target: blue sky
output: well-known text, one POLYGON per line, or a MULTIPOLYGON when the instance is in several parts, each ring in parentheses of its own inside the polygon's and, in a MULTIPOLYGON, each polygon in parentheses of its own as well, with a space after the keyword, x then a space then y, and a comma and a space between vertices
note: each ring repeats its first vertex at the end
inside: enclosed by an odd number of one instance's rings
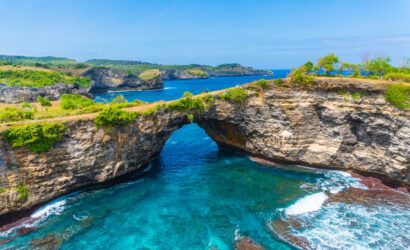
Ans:
POLYGON ((391 56, 394 64, 400 64, 405 56, 410 58, 410 0, 289 0, 251 1, 237 0, 233 1, 215 0, 202 1, 128 0, 103 1, 99 0, 48 0, 0 0, 0 54, 13 54, 39 56, 51 55, 68 57, 80 60, 96 58, 128 59, 170 64, 200 63, 214 65, 227 62, 237 62, 259 68, 288 68, 297 66, 308 60, 314 60, 330 52, 335 52, 345 61, 360 62, 364 55, 391 56))

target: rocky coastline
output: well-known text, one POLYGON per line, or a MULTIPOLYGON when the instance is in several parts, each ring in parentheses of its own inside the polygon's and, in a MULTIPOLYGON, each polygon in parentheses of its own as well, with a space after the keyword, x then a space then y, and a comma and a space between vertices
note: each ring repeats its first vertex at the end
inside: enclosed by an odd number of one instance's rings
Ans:
MULTIPOLYGON (((296 163, 310 166, 360 172, 383 176, 404 186, 410 186, 410 112, 403 110, 399 110, 384 100, 382 93, 385 84, 371 84, 360 80, 338 79, 319 79, 316 88, 299 88, 275 87, 256 91, 254 85, 243 86, 250 93, 246 101, 238 103, 218 97, 204 112, 195 116, 194 121, 205 130, 212 139, 222 146, 227 146, 251 155, 278 162, 296 163), (340 89, 366 89, 366 95, 359 100, 340 94, 340 89)), ((0 186, 2 190, 0 197, 0 220, 13 213, 20 213, 64 194, 86 187, 105 183, 133 173, 144 173, 144 168, 161 150, 165 142, 173 132, 190 121, 187 117, 187 112, 161 108, 151 115, 138 117, 131 125, 106 129, 97 129, 91 119, 71 120, 66 122, 67 129, 61 141, 55 144, 51 150, 42 154, 33 153, 24 148, 12 148, 5 139, 0 139, 0 186), (17 185, 24 185, 28 191, 28 195, 22 199, 16 189, 17 185)))

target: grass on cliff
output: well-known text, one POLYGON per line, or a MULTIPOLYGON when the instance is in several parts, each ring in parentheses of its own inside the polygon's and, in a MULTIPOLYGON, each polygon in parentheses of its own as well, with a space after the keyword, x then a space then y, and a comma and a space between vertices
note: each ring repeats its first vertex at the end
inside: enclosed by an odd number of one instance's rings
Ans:
POLYGON ((40 153, 48 151, 53 145, 61 139, 63 134, 66 130, 66 126, 61 123, 46 123, 34 123, 25 125, 20 127, 12 128, 7 129, 4 133, 5 139, 14 147, 25 147, 32 152, 36 153, 40 153))
POLYGON ((60 107, 65 110, 71 110, 85 108, 95 104, 97 103, 93 100, 81 95, 77 94, 65 94, 61 96, 60 101, 60 107))
POLYGON ((219 95, 219 96, 221 99, 233 101, 233 102, 238 104, 244 102, 249 96, 246 90, 240 87, 236 87, 236 88, 229 89, 225 92, 219 95))
POLYGON ((148 69, 150 70, 146 70, 139 74, 138 77, 143 80, 147 81, 152 80, 156 78, 161 74, 159 70, 160 69, 148 69))
POLYGON ((68 116, 73 115, 78 115, 96 113, 101 111, 109 105, 119 108, 123 108, 136 107, 142 105, 143 101, 137 100, 130 102, 126 101, 122 95, 112 100, 112 102, 108 104, 99 103, 84 96, 76 94, 66 94, 58 101, 50 102, 50 106, 45 106, 40 103, 32 103, 24 102, 20 104, 0 104, 0 123, 5 123, 22 121, 27 120, 35 120, 68 116))
POLYGON ((389 79, 394 81, 398 81, 409 82, 410 84, 410 75, 409 73, 395 72, 393 73, 389 73, 385 75, 385 79, 389 79))
POLYGON ((29 120, 34 118, 34 113, 33 111, 29 109, 25 109, 16 107, 6 107, 2 109, 0 109, 0 122, 9 122, 25 120, 29 120))
POLYGON ((387 88, 385 94, 385 99, 394 106, 400 109, 409 109, 410 107, 410 85, 402 84, 390 84, 387 88))
POLYGON ((314 84, 314 77, 309 75, 306 75, 302 70, 298 69, 297 70, 293 70, 290 75, 290 82, 298 86, 309 86, 314 84))
POLYGON ((185 71, 187 72, 187 73, 193 76, 200 77, 208 77, 208 73, 200 69, 190 69, 185 71))
POLYGON ((68 85, 77 85, 83 88, 87 88, 91 83, 91 79, 82 77, 74 77, 63 74, 59 72, 42 70, 20 69, 10 69, 6 70, 0 70, 0 83, 10 86, 14 86, 29 87, 40 88, 48 86, 52 86, 61 83, 68 85))
POLYGON ((94 122, 97 128, 99 128, 105 126, 123 126, 129 124, 130 124, 137 118, 138 114, 138 113, 133 112, 129 112, 119 109, 119 108, 112 105, 107 106, 109 107, 104 108, 104 110, 98 114, 98 116, 94 118, 94 122))

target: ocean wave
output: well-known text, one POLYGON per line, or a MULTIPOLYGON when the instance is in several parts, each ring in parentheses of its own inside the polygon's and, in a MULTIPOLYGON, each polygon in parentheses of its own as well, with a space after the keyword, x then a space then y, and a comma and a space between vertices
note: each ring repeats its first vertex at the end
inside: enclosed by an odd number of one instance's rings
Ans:
POLYGON ((408 232, 410 232, 410 212, 408 208, 387 206, 373 206, 371 207, 354 204, 334 203, 325 207, 317 214, 304 214, 298 219, 313 226, 306 227, 302 230, 293 228, 293 236, 305 238, 309 243, 311 249, 408 249, 408 243, 410 239, 408 232))
POLYGON ((54 214, 57 215, 61 214, 65 208, 66 202, 68 202, 64 199, 65 200, 58 200, 51 203, 50 203, 34 212, 31 216, 33 218, 40 219, 45 218, 49 216, 54 214))
MULTIPOLYGON (((283 209, 277 209, 268 225, 278 238, 295 246, 307 249, 408 249, 410 226, 410 202, 397 202, 398 198, 388 193, 377 196, 368 189, 348 173, 340 171, 323 171, 323 178, 319 178, 316 182, 302 185, 301 187, 308 192, 312 193, 298 200, 291 205, 283 209)), ((404 200, 408 201, 408 196, 401 194, 404 200)))
POLYGON ((367 187, 360 183, 359 179, 353 177, 348 173, 343 171, 329 170, 318 170, 317 174, 318 173, 323 174, 323 178, 318 178, 315 183, 307 183, 302 185, 301 188, 309 192, 313 192, 320 191, 327 192, 335 194, 352 187, 362 189, 367 189, 367 187))
POLYGON ((302 198, 297 201, 292 205, 286 208, 285 211, 286 215, 296 215, 315 211, 319 210, 327 199, 329 197, 323 192, 319 192, 321 193, 316 193, 302 198))

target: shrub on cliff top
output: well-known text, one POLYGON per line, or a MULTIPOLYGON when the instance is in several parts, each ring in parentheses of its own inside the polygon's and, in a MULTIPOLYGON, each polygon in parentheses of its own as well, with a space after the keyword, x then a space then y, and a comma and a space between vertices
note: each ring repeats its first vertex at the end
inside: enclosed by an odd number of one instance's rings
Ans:
POLYGON ((106 108, 96 117, 95 116, 94 122, 97 127, 108 126, 121 126, 126 125, 131 123, 136 119, 138 114, 121 110, 118 108, 111 105, 106 108))
POLYGON ((60 107, 67 110, 70 109, 79 109, 87 107, 92 105, 95 104, 95 101, 84 96, 77 94, 63 94, 60 100, 60 107))
POLYGON ((410 85, 400 84, 390 84, 387 88, 384 96, 386 100, 394 106, 400 109, 409 109, 410 107, 410 85))
POLYGON ((2 109, 0 109, 0 122, 6 122, 19 121, 27 119, 33 119, 34 115, 34 114, 32 111, 28 110, 26 110, 14 107, 6 107, 2 109))
POLYGON ((14 128, 10 128, 5 131, 5 137, 8 142, 14 147, 23 147, 27 146, 29 150, 36 153, 40 153, 48 151, 52 147, 54 143, 60 141, 62 134, 66 129, 66 126, 61 123, 33 123, 20 127, 14 128))
POLYGON ((41 106, 45 107, 49 107, 52 106, 52 105, 49 99, 45 97, 39 96, 37 96, 37 102, 39 102, 41 106))
POLYGON ((389 73, 385 75, 385 79, 389 79, 395 81, 399 81, 410 82, 410 74, 398 72, 394 72, 396 73, 389 73))
POLYGON ((265 90, 269 89, 269 84, 268 86, 267 80, 263 79, 259 80, 254 83, 263 90, 265 90))
POLYGON ((198 98, 194 99, 193 94, 187 91, 183 93, 183 98, 173 102, 169 103, 166 108, 169 110, 188 111, 199 113, 201 113, 205 110, 205 106, 202 100, 203 99, 198 98))
POLYGON ((298 70, 293 70, 290 75, 291 79, 289 80, 294 84, 302 86, 306 86, 314 84, 314 78, 305 74, 301 70, 297 69, 298 70))
POLYGON ((120 95, 116 96, 116 97, 112 99, 111 103, 115 104, 119 104, 126 103, 127 101, 123 95, 120 95))
POLYGON ((249 96, 247 92, 247 91, 242 88, 238 87, 230 89, 229 89, 224 93, 219 95, 219 97, 225 100, 230 100, 236 103, 241 103, 245 101, 249 96))

